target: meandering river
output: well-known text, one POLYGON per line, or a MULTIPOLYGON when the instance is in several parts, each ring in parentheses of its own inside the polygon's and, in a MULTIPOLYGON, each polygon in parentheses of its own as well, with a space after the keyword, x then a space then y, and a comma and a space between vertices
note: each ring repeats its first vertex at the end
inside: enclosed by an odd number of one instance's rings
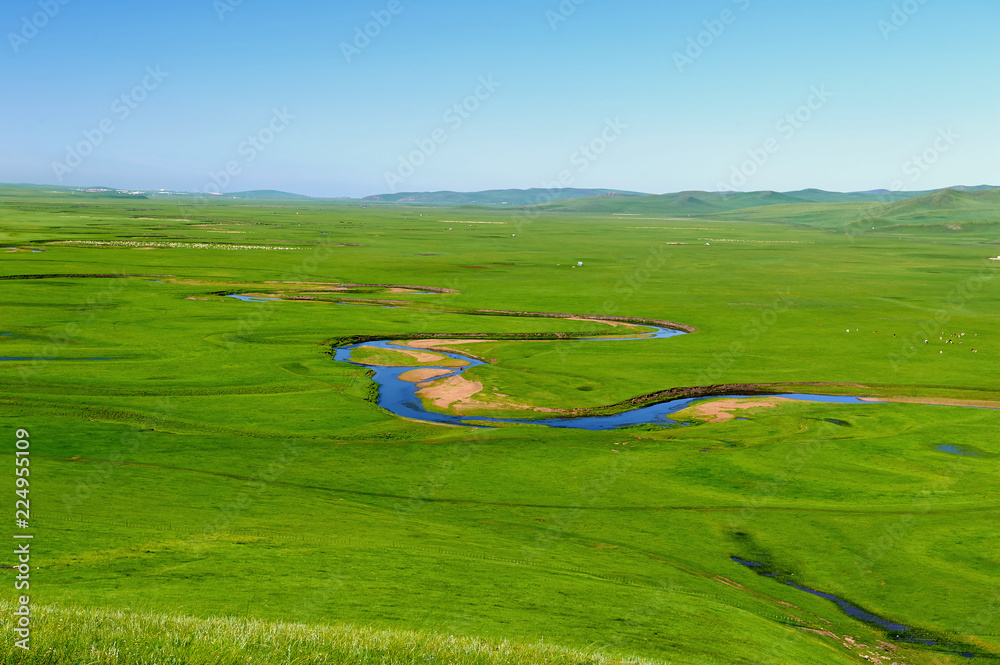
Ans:
MULTIPOLYGON (((445 372, 432 380, 440 380, 460 375, 470 368, 485 365, 483 361, 465 355, 433 349, 417 349, 396 344, 391 339, 350 345, 337 348, 334 359, 374 370, 373 380, 379 385, 378 405, 399 416, 428 422, 470 426, 480 426, 484 423, 511 423, 534 424, 552 427, 593 430, 608 430, 630 425, 652 424, 667 425, 675 423, 669 416, 707 398, 703 397, 678 399, 638 408, 613 415, 558 418, 496 418, 481 416, 460 416, 437 413, 426 409, 416 391, 421 389, 419 384, 403 380, 400 376, 415 369, 435 369, 445 372), (422 365, 398 367, 371 366, 351 360, 352 350, 363 346, 394 350, 431 352, 454 360, 465 361, 468 365, 460 368, 422 365)), ((655 328, 653 332, 631 337, 596 337, 578 341, 603 341, 634 342, 641 339, 662 339, 687 334, 681 331, 663 327, 645 326, 655 328)), ((778 394, 777 396, 805 401, 828 402, 863 405, 870 404, 852 396, 839 396, 804 394, 778 394)), ((760 397, 760 395, 737 395, 715 395, 711 398, 747 399, 760 397)))

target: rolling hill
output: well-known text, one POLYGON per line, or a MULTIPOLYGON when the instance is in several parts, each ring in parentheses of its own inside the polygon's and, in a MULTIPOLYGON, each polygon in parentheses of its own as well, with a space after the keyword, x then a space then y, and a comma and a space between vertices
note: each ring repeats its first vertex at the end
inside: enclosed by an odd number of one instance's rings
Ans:
POLYGON ((584 198, 589 197, 635 197, 644 195, 638 192, 604 189, 546 189, 534 188, 532 189, 507 189, 472 192, 441 191, 435 192, 408 192, 393 194, 383 194, 365 197, 363 201, 457 206, 471 204, 476 205, 519 206, 534 205, 555 200, 584 198))
POLYGON ((792 203, 807 203, 806 201, 788 195, 770 191, 744 193, 740 192, 725 193, 695 192, 627 197, 596 197, 558 201, 537 206, 538 209, 550 212, 568 212, 598 214, 660 214, 683 215, 703 215, 745 208, 792 203))
POLYGON ((251 191, 235 192, 223 195, 232 198, 259 199, 275 200, 286 199, 300 200, 313 198, 308 196, 276 190, 249 190, 251 191))
POLYGON ((992 212, 1000 209, 1000 189, 985 187, 954 188, 927 192, 892 192, 885 190, 866 192, 842 193, 811 189, 782 193, 772 191, 719 193, 694 191, 672 194, 625 197, 596 197, 563 200, 535 206, 537 210, 555 213, 579 213, 601 215, 681 215, 685 216, 722 215, 735 211, 754 211, 754 215, 766 217, 773 215, 784 217, 815 213, 817 205, 822 206, 829 221, 831 212, 843 225, 862 219, 877 220, 877 225, 899 222, 927 221, 936 222, 949 221, 951 215, 961 221, 983 221, 997 216, 992 212))
POLYGON ((996 210, 1000 205, 1000 190, 995 189, 983 190, 972 190, 945 189, 888 205, 883 212, 882 216, 886 218, 896 218, 925 215, 934 215, 946 211, 996 210))

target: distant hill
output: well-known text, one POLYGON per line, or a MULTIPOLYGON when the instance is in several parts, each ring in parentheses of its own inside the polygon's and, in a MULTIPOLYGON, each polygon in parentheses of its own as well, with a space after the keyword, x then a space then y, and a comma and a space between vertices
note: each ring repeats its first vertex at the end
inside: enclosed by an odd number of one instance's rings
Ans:
MULTIPOLYGON (((968 211, 990 208, 990 193, 1000 192, 1000 188, 988 185, 951 187, 943 190, 909 191, 876 190, 856 192, 834 192, 813 188, 787 192, 764 191, 748 192, 719 192, 689 191, 657 195, 625 190, 572 188, 556 189, 501 189, 472 192, 441 191, 433 192, 409 192, 369 196, 359 201, 450 207, 478 206, 489 209, 530 206, 541 211, 595 214, 702 215, 761 207, 809 204, 871 203, 887 207, 882 211, 887 219, 953 208, 968 211), (914 202, 912 206, 891 207, 909 201, 914 202), (967 194, 970 198, 954 197, 967 194), (935 197, 942 192, 952 192, 935 197)), ((130 190, 108 187, 71 187, 54 185, 14 184, 0 183, 0 191, 9 196, 17 194, 29 196, 55 192, 94 197, 132 198, 181 196, 202 198, 204 194, 169 190, 130 190)), ((223 199, 325 201, 359 199, 337 198, 318 198, 277 190, 249 190, 213 196, 223 199)))
POLYGON ((251 191, 236 192, 224 194, 226 197, 250 199, 288 199, 303 200, 313 198, 308 196, 275 190, 249 190, 251 191))
POLYGON ((590 214, 702 215, 773 206, 829 204, 852 203, 858 204, 871 203, 879 206, 880 216, 901 215, 927 209, 942 209, 950 205, 963 209, 985 209, 991 206, 991 197, 1000 195, 1000 189, 987 186, 977 186, 935 191, 901 191, 879 190, 845 193, 808 189, 785 193, 770 191, 746 192, 713 192, 693 191, 671 194, 608 198, 597 197, 562 200, 536 206, 536 209, 552 212, 569 212, 590 214), (902 205, 912 202, 912 208, 902 205), (951 193, 941 195, 940 191, 951 193))
POLYGON ((861 192, 834 192, 817 189, 805 189, 786 193, 789 195, 809 202, 826 203, 867 202, 876 203, 888 203, 915 197, 929 192, 926 191, 909 191, 873 190, 861 192))
POLYGON ((0 188, 7 189, 41 190, 46 191, 60 191, 67 192, 79 188, 74 188, 66 186, 54 185, 40 185, 25 183, 0 183, 0 188))
POLYGON ((1000 207, 1000 189, 977 189, 969 188, 962 190, 951 188, 937 191, 888 205, 880 211, 880 217, 887 219, 909 218, 923 216, 936 216, 954 211, 983 212, 996 212, 1000 207))
POLYGON ((643 196, 638 192, 604 189, 546 189, 534 188, 532 189, 510 189, 469 192, 440 191, 436 192, 409 192, 393 194, 384 194, 365 197, 363 201, 457 206, 462 205, 507 206, 522 207, 557 200, 593 197, 622 197, 643 196))
POLYGON ((980 191, 995 190, 1000 189, 1000 187, 988 185, 972 186, 967 186, 959 185, 946 188, 962 191, 968 191, 973 192, 980 191))
MULTIPOLYGON (((806 189, 785 193, 807 201, 825 203, 857 202, 890 203, 920 197, 941 190, 901 191, 887 190, 883 189, 848 193, 826 191, 817 189, 806 189)), ((964 186, 957 186, 948 189, 973 192, 993 190, 998 188, 992 186, 983 185, 974 187, 964 186)))
POLYGON ((701 215, 753 207, 794 203, 802 204, 808 202, 802 199, 772 191, 750 192, 730 192, 724 193, 694 191, 671 194, 624 197, 596 197, 558 201, 537 206, 538 209, 554 212, 574 212, 596 214, 650 214, 701 215))
MULTIPOLYGON (((866 203, 889 204, 930 194, 934 190, 914 191, 875 190, 860 192, 832 192, 814 188, 788 192, 763 191, 751 192, 719 192, 689 191, 657 195, 622 190, 565 188, 556 190, 542 189, 511 189, 470 192, 445 191, 384 194, 365 197, 362 201, 422 205, 445 206, 519 207, 530 206, 537 210, 591 214, 652 214, 695 215, 717 213, 762 206, 815 203, 866 203)), ((983 185, 972 187, 957 187, 952 189, 970 192, 995 190, 992 186, 983 185)))

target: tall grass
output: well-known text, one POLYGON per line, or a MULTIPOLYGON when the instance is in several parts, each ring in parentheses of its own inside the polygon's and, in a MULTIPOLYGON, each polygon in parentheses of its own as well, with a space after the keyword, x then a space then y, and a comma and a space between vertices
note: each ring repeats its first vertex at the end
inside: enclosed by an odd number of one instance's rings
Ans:
MULTIPOLYGON (((0 664, 71 665, 242 665, 246 664, 319 665, 405 665, 436 663, 471 665, 657 665, 657 661, 612 657, 596 653, 540 644, 528 645, 502 640, 482 640, 425 632, 400 631, 348 626, 321 626, 230 618, 199 619, 190 617, 41 605, 32 607, 31 649, 26 651, 14 645, 14 639, 5 639, 0 651, 0 664)), ((0 629, 6 637, 12 636, 14 603, 4 601, 0 603, 0 629)))

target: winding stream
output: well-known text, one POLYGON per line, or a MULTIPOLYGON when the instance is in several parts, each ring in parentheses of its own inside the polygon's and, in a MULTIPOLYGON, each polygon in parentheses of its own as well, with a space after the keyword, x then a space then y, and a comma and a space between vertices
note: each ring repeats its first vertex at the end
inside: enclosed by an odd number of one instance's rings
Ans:
MULTIPOLYGON (((742 559, 736 556, 730 556, 733 562, 752 569, 758 574, 774 579, 796 589, 833 602, 847 615, 862 622, 882 628, 894 638, 904 642, 916 643, 928 646, 939 646, 938 641, 921 635, 910 626, 894 622, 862 609, 837 596, 798 584, 790 580, 780 580, 776 574, 767 572, 764 564, 742 559)), ((966 658, 974 658, 975 654, 965 651, 957 651, 946 649, 947 652, 954 653, 966 658)))
MULTIPOLYGON (((373 379, 379 386, 378 405, 399 416, 429 422, 455 425, 472 426, 482 423, 507 423, 534 424, 552 427, 591 430, 609 430, 625 426, 647 424, 669 425, 675 423, 668 416, 707 398, 703 397, 677 399, 639 408, 613 415, 558 418, 497 418, 481 416, 460 416, 437 413, 426 409, 417 393, 421 385, 402 380, 400 376, 415 369, 434 369, 448 372, 427 381, 436 381, 460 375, 469 368, 484 365, 483 361, 457 353, 440 351, 436 349, 418 349, 395 344, 390 339, 338 347, 335 351, 335 360, 349 363, 375 371, 373 379), (418 350, 437 354, 448 358, 468 362, 468 366, 459 368, 428 365, 418 365, 402 367, 389 367, 368 365, 351 360, 352 350, 363 346, 383 349, 411 351, 418 350)), ((663 327, 645 326, 655 331, 632 337, 589 338, 578 341, 614 341, 623 342, 644 339, 662 339, 687 334, 681 331, 663 327)), ((855 397, 805 394, 784 394, 776 396, 805 401, 856 404, 871 404, 855 397)), ((750 399, 761 395, 718 395, 711 398, 750 399)))
MULTIPOLYGON (((426 422, 474 427, 486 426, 490 423, 532 424, 551 427, 590 430, 609 430, 627 426, 648 424, 670 425, 678 422, 667 417, 705 399, 749 399, 762 397, 762 394, 749 395, 737 394, 704 396, 670 400, 611 415, 570 417, 498 418, 483 416, 462 416, 439 413, 427 410, 417 392, 429 383, 460 375, 470 368, 484 365, 483 361, 463 354, 432 349, 418 349, 394 343, 390 340, 378 340, 334 348, 334 360, 355 365, 374 372, 373 379, 379 388, 378 405, 397 416, 426 422), (465 362, 467 366, 459 368, 436 365, 384 366, 368 365, 351 359, 352 351, 362 346, 401 351, 422 351, 465 362), (401 379, 401 375, 417 369, 438 370, 442 373, 419 384, 401 379)), ((630 336, 578 338, 574 341, 608 341, 623 342, 647 339, 664 339, 686 334, 683 330, 646 324, 637 324, 653 331, 630 336)), ((879 402, 853 396, 794 393, 775 393, 768 396, 804 401, 859 405, 874 404, 879 402)), ((227 296, 244 302, 257 303, 282 300, 281 298, 227 294, 227 296)), ((335 304, 399 309, 397 306, 355 302, 339 302, 335 304)), ((937 451, 953 454, 976 455, 952 446, 938 446, 937 451)), ((846 421, 828 420, 836 425, 851 426, 846 421)), ((429 290, 420 294, 434 294, 429 290)), ((443 345, 449 340, 441 339, 443 345)))

